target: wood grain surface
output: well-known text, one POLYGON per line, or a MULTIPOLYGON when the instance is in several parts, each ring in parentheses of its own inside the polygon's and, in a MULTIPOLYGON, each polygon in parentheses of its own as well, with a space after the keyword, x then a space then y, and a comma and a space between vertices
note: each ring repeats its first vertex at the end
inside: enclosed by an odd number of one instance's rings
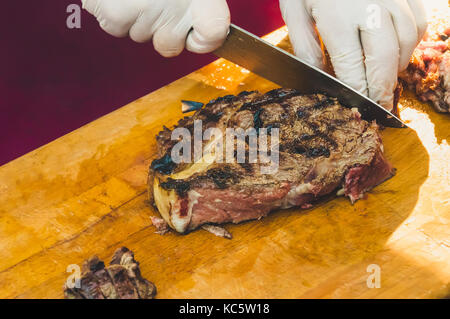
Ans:
MULTIPOLYGON (((163 125, 172 126, 181 117, 180 100, 184 99, 205 102, 219 96, 257 89, 264 92, 277 86, 220 58, 215 62, 12 162, 0 167, 0 298, 63 298, 62 287, 69 275, 66 270, 70 264, 80 264, 94 253, 107 262, 116 248, 124 245, 134 251, 144 277, 157 284, 159 298, 438 298, 450 294, 450 177, 449 116, 435 113, 429 105, 418 102, 412 93, 406 92, 401 100, 402 108, 401 115, 414 129, 385 129, 382 134, 387 157, 397 169, 397 175, 368 193, 367 198, 351 205, 348 199, 338 198, 323 202, 309 210, 292 209, 274 212, 264 219, 225 227, 234 235, 232 241, 218 238, 202 230, 185 235, 170 233, 163 236, 156 234, 149 217, 158 213, 147 203, 146 182, 148 167, 155 154, 155 136, 163 125), (368 265, 377 264, 381 271, 381 288, 368 288, 368 265)), ((267 37, 272 42, 288 48, 286 28, 281 28, 267 37)))

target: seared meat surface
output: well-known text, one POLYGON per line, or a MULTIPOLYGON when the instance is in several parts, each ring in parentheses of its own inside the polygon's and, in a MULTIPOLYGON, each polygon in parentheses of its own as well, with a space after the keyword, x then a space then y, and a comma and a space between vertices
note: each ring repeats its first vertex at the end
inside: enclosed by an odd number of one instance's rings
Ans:
POLYGON ((414 91, 423 102, 431 102, 436 111, 446 113, 450 112, 450 39, 450 8, 446 12, 442 12, 441 16, 433 18, 430 22, 428 30, 423 40, 415 50, 407 70, 400 74, 400 78, 410 90, 414 91))
MULTIPOLYGON (((249 138, 245 139, 246 163, 228 162, 187 163, 175 164, 171 159, 171 150, 178 141, 171 138, 172 130, 166 128, 157 136, 158 158, 151 165, 149 179, 149 192, 162 216, 170 227, 182 233, 206 224, 237 223, 266 216, 271 210, 296 206, 308 208, 318 199, 333 192, 348 196, 352 202, 362 198, 365 192, 393 175, 395 171, 385 158, 377 124, 362 120, 358 110, 342 107, 337 100, 320 94, 304 96, 295 90, 277 89, 264 94, 257 92, 243 92, 236 96, 225 96, 212 101, 192 115, 179 121, 175 128, 184 128, 193 133, 195 120, 202 120, 203 129, 214 127, 225 133, 227 128, 266 129, 268 149, 278 157, 278 167, 272 172, 262 172, 268 164, 261 157, 255 162, 248 161, 251 148, 249 138), (280 139, 271 139, 278 134, 280 139)), ((210 141, 205 140, 202 145, 207 146, 210 141)), ((223 153, 230 151, 223 146, 223 153)))
POLYGON ((80 279, 80 287, 64 287, 64 295, 66 299, 152 299, 156 293, 156 286, 142 277, 139 268, 139 264, 134 258, 134 253, 125 247, 116 250, 108 267, 105 267, 104 263, 96 256, 91 257, 83 263, 82 275, 80 279))

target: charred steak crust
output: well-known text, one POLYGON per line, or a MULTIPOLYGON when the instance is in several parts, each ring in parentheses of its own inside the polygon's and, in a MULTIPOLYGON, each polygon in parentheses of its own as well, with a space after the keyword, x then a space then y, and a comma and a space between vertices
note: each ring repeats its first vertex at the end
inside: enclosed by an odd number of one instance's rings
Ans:
MULTIPOLYGON (((265 163, 212 163, 201 170, 180 178, 175 177, 189 169, 192 164, 175 164, 170 159, 172 147, 178 142, 171 140, 171 130, 165 127, 157 136, 158 158, 150 166, 149 191, 151 196, 159 194, 155 202, 163 217, 171 227, 180 232, 192 230, 204 224, 238 223, 245 220, 261 218, 274 209, 296 206, 307 208, 318 198, 341 189, 340 193, 349 197, 353 202, 362 197, 363 193, 394 175, 395 171, 385 158, 377 124, 362 120, 357 110, 342 107, 336 99, 319 94, 304 95, 293 89, 277 89, 263 94, 256 91, 242 93, 236 96, 230 95, 213 100, 192 115, 181 120, 174 128, 183 127, 193 132, 194 120, 203 120, 203 129, 211 127, 219 128, 223 132, 228 128, 256 129, 266 128, 270 136, 272 128, 279 128, 279 168, 275 174, 261 174, 260 169, 265 163), (158 202, 162 194, 172 198, 164 205, 158 202), (169 210, 163 213, 163 206, 169 210)), ((248 138, 245 147, 249 150, 248 138)))
POLYGON ((104 262, 100 260, 97 256, 93 256, 84 262, 80 282, 80 287, 69 288, 66 283, 64 289, 64 295, 66 299, 152 299, 156 294, 156 289, 155 285, 142 277, 139 267, 139 263, 134 259, 134 253, 125 247, 118 248, 113 256, 109 266, 105 267, 104 262))

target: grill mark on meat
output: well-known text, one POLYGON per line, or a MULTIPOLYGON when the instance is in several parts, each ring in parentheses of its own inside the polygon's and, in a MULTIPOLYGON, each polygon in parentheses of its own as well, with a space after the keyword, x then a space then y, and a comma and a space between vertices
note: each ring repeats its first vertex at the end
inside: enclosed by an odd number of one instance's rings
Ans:
POLYGON ((190 189, 190 183, 184 180, 178 180, 170 178, 169 178, 164 182, 160 184, 163 189, 168 190, 174 190, 178 193, 177 194, 183 197, 190 189))
POLYGON ((220 189, 224 189, 231 185, 236 184, 239 180, 239 178, 237 174, 232 170, 231 170, 229 166, 225 166, 223 167, 213 168, 208 170, 206 174, 207 177, 213 181, 216 186, 220 189))
POLYGON ((294 90, 276 89, 266 93, 263 98, 248 102, 243 104, 239 110, 240 111, 249 110, 254 112, 258 109, 270 104, 276 103, 280 104, 289 99, 293 97, 301 95, 300 91, 294 90))
POLYGON ((291 143, 286 143, 280 146, 281 151, 286 152, 290 152, 303 155, 309 158, 316 158, 322 156, 329 157, 330 155, 330 149, 325 146, 322 145, 318 146, 312 146, 312 147, 301 143, 301 142, 296 143, 297 140, 291 143))
POLYGON ((307 105, 301 106, 302 107, 297 110, 297 115, 300 119, 301 118, 305 117, 305 115, 309 115, 315 110, 319 110, 327 108, 327 107, 335 105, 336 101, 336 99, 331 98, 327 96, 323 96, 323 98, 321 98, 316 95, 309 95, 313 101, 312 100, 313 103, 307 105))
MULTIPOLYGON (((291 116, 292 112, 292 109, 289 103, 283 102, 281 102, 280 105, 284 111, 281 115, 280 113, 280 120, 283 121, 288 121, 291 116)), ((294 120, 290 121, 291 122, 295 121, 294 120)))
POLYGON ((300 110, 297 110, 296 114, 298 119, 301 119, 306 117, 310 115, 309 114, 306 110, 302 109, 298 109, 300 110))
POLYGON ((330 155, 330 151, 327 147, 323 146, 321 146, 317 147, 309 148, 305 154, 308 157, 314 158, 322 156, 324 156, 328 158, 330 155))
POLYGON ((247 173, 251 173, 253 170, 252 165, 247 162, 243 163, 238 163, 247 173))
POLYGON ((325 132, 320 131, 318 125, 314 123, 310 122, 306 122, 305 124, 309 126, 312 130, 315 133, 311 134, 303 134, 300 138, 301 141, 313 140, 318 138, 319 139, 323 140, 326 144, 334 148, 337 148, 337 143, 329 134, 336 129, 327 124, 325 132))
POLYGON ((312 108, 318 110, 316 109, 321 109, 325 108, 334 104, 334 100, 329 98, 330 97, 326 97, 326 98, 319 101, 315 104, 312 107, 312 108))
POLYGON ((214 110, 211 110, 211 108, 204 108, 200 113, 200 115, 202 115, 206 121, 207 122, 215 122, 219 121, 224 114, 222 111, 215 112, 214 110))
MULTIPOLYGON (((220 103, 230 103, 234 101, 237 97, 233 95, 227 95, 225 96, 216 98, 207 103, 206 108, 210 107, 215 104, 220 103)), ((250 94, 252 92, 250 92, 245 91, 240 93, 244 93, 244 94, 240 96, 245 96, 250 94)))
MULTIPOLYGON (((168 178, 165 182, 161 182, 160 185, 163 189, 168 190, 173 190, 181 197, 185 197, 188 191, 194 187, 205 183, 206 182, 212 182, 216 187, 220 189, 224 189, 239 182, 239 175, 232 169, 227 165, 223 165, 225 166, 210 168, 212 169, 207 170, 205 175, 194 175, 190 178, 185 180, 168 178)), ((251 172, 251 165, 243 163, 242 166, 246 171, 251 172)))

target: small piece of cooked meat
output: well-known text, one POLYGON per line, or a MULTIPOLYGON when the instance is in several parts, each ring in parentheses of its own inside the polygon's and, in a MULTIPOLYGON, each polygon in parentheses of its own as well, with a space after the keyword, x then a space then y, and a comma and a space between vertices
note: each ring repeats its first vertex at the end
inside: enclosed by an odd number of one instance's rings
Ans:
POLYGON ((156 294, 156 289, 155 285, 142 277, 139 268, 139 264, 134 258, 134 253, 125 247, 121 247, 115 252, 110 263, 110 266, 105 268, 104 263, 95 255, 84 262, 80 282, 80 287, 69 288, 66 283, 64 287, 64 295, 66 299, 152 299, 156 294))
POLYGON ((167 223, 164 219, 158 217, 152 216, 151 219, 152 223, 155 227, 157 229, 156 233, 163 235, 169 231, 169 227, 167 223))
POLYGON ((440 17, 434 17, 430 22, 428 30, 423 40, 415 50, 408 68, 400 74, 400 79, 405 83, 407 87, 418 95, 419 99, 425 102, 431 102, 436 111, 446 113, 450 112, 450 24, 450 8, 445 12, 441 12, 440 17))
POLYGON ((232 235, 225 229, 222 227, 208 224, 204 224, 202 227, 202 229, 203 229, 215 235, 215 236, 224 238, 228 239, 232 239, 232 235))
MULTIPOLYGON (((225 96, 212 101, 192 115, 179 121, 175 128, 186 128, 192 133, 194 120, 202 120, 204 129, 214 127, 224 132, 229 128, 279 128, 279 168, 274 174, 262 174, 261 169, 267 163, 219 163, 215 162, 202 165, 185 163, 175 164, 171 159, 171 150, 177 142, 171 140, 171 130, 166 128, 157 136, 158 158, 152 162, 149 177, 149 193, 159 211, 170 227, 181 233, 195 229, 205 224, 236 223, 265 216, 272 210, 297 206, 308 209, 319 198, 339 190, 353 202, 361 198, 366 191, 394 175, 395 171, 384 157, 383 147, 377 124, 364 121, 357 110, 341 106, 337 100, 320 94, 304 96, 295 90, 277 89, 264 94, 256 92, 243 92, 237 96, 225 96)), ((249 142, 247 138, 245 142, 248 152, 249 142)))

